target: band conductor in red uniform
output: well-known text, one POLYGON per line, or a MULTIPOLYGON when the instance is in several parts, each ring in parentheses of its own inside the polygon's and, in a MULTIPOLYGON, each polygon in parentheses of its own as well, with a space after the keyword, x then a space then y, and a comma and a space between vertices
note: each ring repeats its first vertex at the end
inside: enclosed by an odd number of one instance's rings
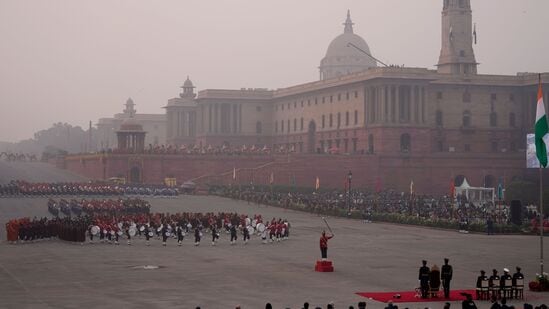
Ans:
POLYGON ((328 242, 329 239, 333 238, 334 235, 332 234, 329 235, 331 236, 327 236, 325 231, 323 231, 321 236, 320 239, 320 244, 321 256, 323 261, 327 260, 327 256, 328 242))

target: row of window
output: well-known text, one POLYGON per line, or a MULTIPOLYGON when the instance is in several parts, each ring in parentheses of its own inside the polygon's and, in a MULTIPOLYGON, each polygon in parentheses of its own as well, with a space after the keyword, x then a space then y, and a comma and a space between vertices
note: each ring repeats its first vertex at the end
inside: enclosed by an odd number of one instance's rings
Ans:
MULTIPOLYGON (((319 141, 320 147, 316 152, 321 152, 330 151, 334 147, 345 152, 349 151, 349 139, 344 139, 324 140, 319 141)), ((412 150, 412 140, 410 134, 405 133, 400 135, 400 151, 404 153, 410 153, 412 150)), ((373 134, 369 134, 368 139, 368 153, 374 154, 374 138, 373 134)), ((491 152, 499 152, 504 150, 499 148, 501 145, 495 140, 491 142, 491 152)), ((437 151, 441 152, 445 152, 443 141, 437 141, 437 151)), ((352 143, 352 152, 356 152, 358 140, 357 138, 350 139, 352 143)), ((463 144, 463 152, 471 152, 471 144, 463 144)), ((509 151, 515 151, 517 150, 515 142, 510 142, 509 147, 509 151)), ((299 152, 303 151, 302 142, 299 142, 299 152)), ((449 151, 453 152, 456 149, 452 147, 449 151)), ((296 146, 296 143, 291 144, 296 146)))
MULTIPOLYGON (((327 102, 333 103, 334 99, 334 95, 331 95, 328 97, 323 96, 320 101, 318 97, 316 97, 312 100, 313 99, 308 99, 306 100, 307 104, 307 106, 311 106, 311 104, 318 105, 319 101, 323 104, 327 102)), ((275 111, 281 110, 282 112, 286 108, 290 111, 291 107, 296 108, 298 107, 298 101, 295 101, 292 103, 289 102, 285 104, 275 105, 275 111)), ((342 93, 338 93, 337 96, 337 101, 341 101, 343 97, 342 93)), ((350 98, 350 93, 346 91, 345 96, 345 100, 349 100, 350 98)), ((305 100, 301 100, 299 106, 303 108, 305 104, 305 100)), ((354 91, 354 98, 358 98, 358 91, 354 91)))
MULTIPOLYGON (((509 149, 505 148, 500 149, 500 145, 498 141, 491 141, 490 146, 490 150, 493 152, 503 152, 508 150, 509 151, 513 152, 517 151, 517 147, 515 142, 510 142, 509 145, 509 149)), ((454 147, 449 147, 449 149, 445 149, 444 144, 441 140, 436 143, 436 150, 439 152, 444 152, 447 150, 451 152, 452 152, 456 151, 454 147)), ((471 152, 471 145, 469 144, 464 144, 463 147, 463 151, 466 152, 471 152)))
MULTIPOLYGON (((281 132, 282 133, 287 132, 291 132, 292 128, 292 123, 290 119, 286 120, 280 120, 280 127, 278 121, 275 121, 274 125, 274 129, 275 133, 281 132)), ((342 117, 341 113, 336 113, 336 127, 340 129, 342 122, 342 117)), ((328 118, 328 127, 331 128, 334 126, 334 115, 329 113, 328 118)), ((350 113, 348 110, 345 114, 345 126, 350 126, 350 113)), ((298 119, 294 117, 293 124, 293 131, 296 132, 298 131, 298 119)), ((299 118, 299 131, 304 131, 304 118, 299 118)), ((326 115, 322 115, 321 122, 321 127, 326 129, 326 115)), ((354 110, 354 125, 358 125, 358 110, 354 110)))
MULTIPOLYGON (((472 113, 467 110, 463 112, 462 121, 462 127, 470 127, 472 124, 472 113)), ((492 112, 489 117, 490 127, 498 127, 498 116, 496 112, 492 112)), ((441 127, 443 126, 443 112, 437 109, 436 113, 435 122, 436 126, 441 127)), ((509 127, 516 128, 516 118, 515 113, 511 112, 508 119, 509 127)))
MULTIPOLYGON (((470 103, 472 100, 472 96, 470 92, 469 91, 465 91, 462 95, 462 102, 466 103, 470 103)), ((492 102, 497 101, 497 94, 495 93, 491 93, 490 98, 492 102)), ((437 98, 438 100, 442 100, 443 98, 443 92, 439 91, 438 93, 437 91, 437 98)), ((513 102, 515 101, 515 97, 513 93, 512 93, 510 94, 509 95, 509 101, 513 102)))
MULTIPOLYGON (((333 114, 330 113, 328 116, 328 128, 332 128, 334 124, 333 114)), ((345 126, 349 126, 350 122, 350 114, 348 110, 345 114, 345 126)), ((341 127, 341 113, 338 112, 336 118, 337 123, 336 126, 337 128, 341 127)), ((326 115, 322 115, 321 126, 322 128, 326 128, 326 115)), ((354 125, 358 125, 358 112, 356 109, 354 112, 354 125)))

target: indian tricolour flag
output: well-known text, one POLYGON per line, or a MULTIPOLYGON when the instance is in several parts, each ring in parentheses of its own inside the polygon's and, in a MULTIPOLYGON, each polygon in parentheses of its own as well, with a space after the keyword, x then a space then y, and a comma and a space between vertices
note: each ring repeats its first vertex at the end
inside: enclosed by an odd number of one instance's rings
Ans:
POLYGON ((546 167, 548 162, 547 155, 547 151, 545 141, 549 132, 543 99, 543 95, 541 83, 541 77, 540 79, 538 90, 537 105, 536 111, 535 134, 536 155, 539 161, 541 166, 546 167))

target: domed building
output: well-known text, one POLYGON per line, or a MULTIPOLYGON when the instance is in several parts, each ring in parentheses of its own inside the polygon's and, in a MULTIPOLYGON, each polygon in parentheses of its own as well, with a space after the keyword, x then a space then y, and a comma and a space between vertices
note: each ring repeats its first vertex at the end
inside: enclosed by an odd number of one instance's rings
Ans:
POLYGON ((368 45, 363 38, 353 32, 353 23, 350 16, 350 11, 348 11, 346 20, 344 24, 344 33, 339 35, 330 43, 325 56, 321 61, 320 66, 320 79, 323 80, 333 78, 352 73, 363 71, 376 66, 376 61, 370 57, 371 53, 368 45), (349 42, 369 54, 367 55, 356 48, 349 45, 349 42))
POLYGON ((147 134, 144 141, 145 145, 161 145, 166 143, 166 117, 162 114, 150 114, 138 113, 135 108, 135 104, 132 98, 128 98, 125 104, 125 108, 121 112, 116 114, 112 117, 106 118, 100 118, 97 123, 97 138, 98 142, 97 149, 104 150, 115 148, 118 144, 118 140, 116 131, 119 130, 126 120, 133 122, 137 122, 147 134))
POLYGON ((133 117, 133 114, 130 114, 130 117, 124 120, 121 125, 119 130, 117 132, 118 146, 118 150, 123 152, 136 153, 143 153, 145 145, 145 137, 146 133, 143 129, 143 126, 136 121, 133 117))
POLYGON ((181 87, 184 91, 179 94, 179 96, 168 100, 168 104, 164 107, 166 110, 166 119, 167 123, 166 132, 166 139, 169 144, 177 145, 194 144, 196 135, 196 130, 197 104, 195 101, 196 94, 194 91, 195 86, 187 75, 187 78, 181 87))

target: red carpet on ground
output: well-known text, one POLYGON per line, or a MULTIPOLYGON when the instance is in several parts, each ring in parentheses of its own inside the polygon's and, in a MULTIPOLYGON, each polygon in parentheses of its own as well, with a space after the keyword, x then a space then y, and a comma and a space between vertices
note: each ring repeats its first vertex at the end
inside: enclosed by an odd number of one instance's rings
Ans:
POLYGON ((355 294, 368 298, 370 298, 376 301, 388 303, 386 302, 391 301, 394 303, 422 302, 437 302, 460 301, 465 300, 465 296, 462 296, 461 293, 467 293, 471 294, 475 299, 475 290, 451 290, 449 299, 444 298, 443 290, 439 292, 439 296, 425 299, 418 297, 415 291, 386 292, 361 292, 355 294))

